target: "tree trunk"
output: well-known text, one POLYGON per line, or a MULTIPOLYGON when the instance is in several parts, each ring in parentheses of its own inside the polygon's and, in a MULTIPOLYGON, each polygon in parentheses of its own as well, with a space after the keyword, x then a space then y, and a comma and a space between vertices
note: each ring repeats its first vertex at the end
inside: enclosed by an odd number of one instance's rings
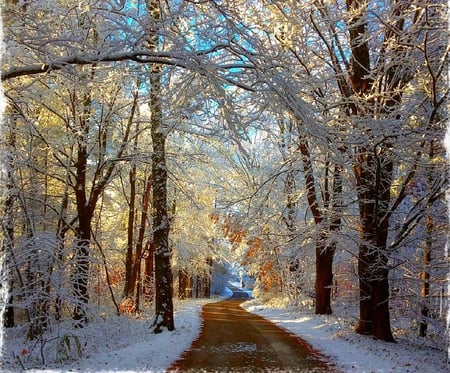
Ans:
POLYGON ((325 234, 321 232, 321 237, 316 245, 316 270, 315 293, 315 314, 332 314, 331 303, 331 293, 333 282, 333 272, 332 268, 334 255, 334 248, 326 247, 324 242, 325 234))
POLYGON ((146 245, 145 269, 145 274, 143 290, 144 295, 147 302, 151 302, 153 300, 154 288, 154 248, 152 242, 148 241, 146 245))
MULTIPOLYGON (((340 227, 340 214, 339 197, 341 192, 342 186, 339 167, 335 166, 333 186, 333 200, 331 205, 330 218, 332 222, 328 227, 322 224, 324 220, 320 210, 315 188, 315 183, 311 158, 307 142, 305 138, 301 138, 299 147, 302 154, 302 160, 305 178, 308 204, 311 210, 317 230, 316 251, 316 260, 315 299, 315 314, 332 314, 331 301, 331 292, 333 284, 333 264, 335 249, 335 243, 328 243, 327 239, 330 232, 336 230, 340 227)), ((324 205, 328 205, 330 196, 324 200, 324 205)))
POLYGON ((3 239, 2 242, 1 253, 4 260, 2 264, 2 272, 6 273, 6 282, 0 285, 2 287, 6 287, 7 296, 3 319, 3 326, 7 328, 15 326, 14 310, 13 303, 14 300, 11 294, 14 284, 12 264, 12 252, 14 245, 14 217, 13 213, 14 209, 14 204, 16 197, 14 193, 14 178, 13 173, 15 165, 13 156, 15 148, 16 141, 14 128, 9 128, 9 132, 6 132, 8 150, 6 153, 6 197, 4 201, 4 216, 2 220, 3 239))
POLYGON ((162 332, 162 328, 166 328, 170 331, 174 330, 174 321, 173 316, 171 258, 168 239, 170 227, 167 205, 167 172, 165 156, 165 147, 166 135, 162 126, 162 115, 160 99, 160 82, 159 82, 161 70, 159 66, 152 69, 153 73, 151 76, 151 95, 150 102, 152 117, 152 141, 153 145, 152 166, 153 196, 152 202, 153 208, 153 241, 155 249, 155 310, 154 333, 162 332))
POLYGON ((152 183, 152 175, 150 175, 146 182, 141 208, 142 209, 138 235, 135 252, 133 264, 133 268, 130 280, 130 294, 134 293, 138 276, 140 276, 141 264, 143 253, 143 245, 148 215, 149 205, 152 183))
MULTIPOLYGON (((360 287, 360 317, 356 332, 363 334, 372 334, 376 338, 390 342, 394 341, 390 324, 389 301, 388 259, 387 241, 391 211, 390 207, 394 165, 391 151, 392 145, 388 137, 382 138, 372 135, 371 121, 376 122, 385 115, 388 119, 390 114, 401 102, 405 75, 399 63, 405 51, 400 48, 394 52, 399 53, 393 64, 387 69, 383 78, 384 84, 374 87, 372 75, 370 50, 367 35, 366 17, 368 5, 360 0, 346 0, 348 13, 351 17, 348 22, 348 30, 350 38, 351 58, 350 81, 353 93, 365 102, 362 106, 352 105, 351 114, 367 119, 359 124, 359 132, 368 135, 362 138, 365 144, 355 147, 354 166, 360 217, 360 240, 358 262, 358 268, 360 287)), ((409 3, 403 3, 397 9, 398 20, 392 23, 384 35, 386 40, 402 34, 405 19, 400 17, 402 10, 409 3)))
POLYGON ((209 269, 207 276, 205 276, 205 290, 204 295, 206 298, 210 298, 211 294, 211 285, 212 269, 213 259, 209 257, 209 258, 206 259, 209 269))
POLYGON ((136 188, 136 166, 134 163, 129 173, 130 193, 130 199, 128 211, 127 241, 127 247, 125 263, 125 281, 123 294, 123 298, 129 298, 133 293, 131 290, 131 281, 133 269, 133 258, 134 236, 135 210, 136 188))
MULTIPOLYGON (((88 147, 91 128, 90 123, 90 117, 92 100, 89 91, 82 96, 83 113, 76 112, 77 102, 76 94, 73 95, 73 101, 72 117, 78 119, 77 140, 77 150, 75 182, 74 188, 78 220, 77 243, 75 250, 75 267, 73 277, 73 288, 76 302, 73 313, 73 319, 77 322, 76 326, 80 326, 87 321, 86 310, 89 300, 89 291, 88 287, 90 259, 90 250, 92 222, 97 202, 104 190, 110 179, 115 167, 115 162, 104 162, 98 164, 92 179, 92 185, 88 198, 87 183, 87 172, 89 165, 88 159, 89 155, 88 147)), ((133 95, 133 101, 125 132, 122 140, 122 144, 115 157, 120 158, 126 147, 137 106, 138 96, 138 90, 133 95)), ((99 134, 99 142, 103 144, 100 149, 99 158, 104 160, 106 156, 106 139, 103 134, 99 134)), ((90 73, 90 79, 93 80, 95 72, 95 66, 93 66, 90 73)))
MULTIPOLYGON (((150 84, 150 98, 149 103, 151 115, 151 134, 153 147, 152 162, 152 172, 153 194, 152 202, 153 228, 153 242, 155 250, 155 319, 153 325, 153 333, 160 333, 165 328, 170 331, 174 330, 173 307, 173 288, 172 284, 173 278, 171 271, 171 255, 168 241, 170 226, 167 202, 167 184, 166 147, 167 129, 163 127, 161 99, 161 83, 162 65, 153 63, 150 68, 149 80, 150 84)), ((147 0, 146 4, 150 23, 157 23, 161 21, 160 5, 158 0, 147 0)), ((149 31, 149 49, 154 50, 159 50, 159 41, 158 26, 153 26, 149 31)))
POLYGON ((75 272, 73 278, 73 284, 74 294, 76 298, 76 302, 73 313, 73 320, 77 322, 75 326, 80 326, 87 322, 86 312, 89 299, 88 285, 90 261, 90 250, 91 232, 90 232, 92 216, 87 211, 81 211, 78 215, 80 225, 78 231, 78 240, 75 255, 75 272))
MULTIPOLYGON (((394 341, 390 324, 387 239, 388 234, 389 222, 387 211, 390 199, 390 190, 392 182, 392 162, 385 158, 381 167, 379 160, 375 160, 373 155, 366 152, 361 152, 358 161, 354 167, 357 181, 357 189, 360 213, 360 234, 361 242, 359 246, 358 269, 360 289, 360 316, 356 332, 361 334, 372 335, 376 338, 386 341, 394 341), (372 174, 372 170, 376 170, 374 179, 372 174)), ((379 154, 380 158, 384 154, 379 154)))
MULTIPOLYGON (((432 242, 433 238, 432 237, 434 226, 434 222, 430 212, 427 213, 425 224, 426 236, 425 247, 424 247, 422 260, 423 268, 421 274, 422 285, 421 288, 421 296, 422 300, 421 309, 421 316, 422 316, 419 327, 419 335, 424 338, 427 334, 427 319, 429 316, 429 306, 430 284, 430 268, 431 258, 432 242)), ((428 210, 430 210, 431 206, 428 206, 428 210)))
POLYGON ((142 284, 141 265, 141 261, 140 258, 137 264, 137 276, 135 285, 135 289, 134 308, 134 312, 140 312, 140 304, 141 294, 142 284))
POLYGON ((189 277, 185 270, 180 268, 178 276, 178 298, 182 300, 187 298, 187 292, 189 277))

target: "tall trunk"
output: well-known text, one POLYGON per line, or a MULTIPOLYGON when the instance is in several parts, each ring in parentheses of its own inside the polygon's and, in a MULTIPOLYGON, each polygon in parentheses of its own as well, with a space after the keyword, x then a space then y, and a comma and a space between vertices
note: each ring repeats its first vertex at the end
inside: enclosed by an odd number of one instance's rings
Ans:
MULTIPOLYGON (((60 278, 60 274, 63 273, 63 255, 65 243, 65 236, 68 229, 70 225, 66 223, 66 213, 68 205, 69 171, 70 173, 69 166, 66 171, 66 180, 64 192, 61 203, 61 208, 59 213, 59 217, 57 227, 56 236, 58 240, 58 246, 55 257, 56 262, 56 266, 58 273, 58 278, 60 278)), ((59 321, 62 316, 62 307, 63 301, 60 290, 62 286, 63 286, 61 282, 57 282, 56 287, 57 287, 55 303, 55 320, 59 321)))
POLYGON ((187 297, 187 293, 189 277, 187 273, 184 269, 180 269, 178 273, 178 298, 181 299, 186 299, 187 297))
POLYGON ((334 248, 326 246, 325 241, 327 236, 327 232, 321 232, 320 234, 318 243, 316 243, 316 270, 315 293, 315 314, 332 314, 331 301, 331 293, 333 282, 333 274, 332 267, 334 255, 334 248))
MULTIPOLYGON (((136 185, 137 169, 136 164, 134 161, 129 173, 130 193, 130 197, 128 217, 127 240, 127 246, 125 268, 125 280, 123 298, 130 298, 133 294, 136 275, 133 279, 133 266, 135 265, 135 261, 133 261, 133 255, 135 224, 136 211, 135 207, 136 199, 136 185)), ((137 121, 134 140, 134 153, 137 153, 138 149, 138 142, 140 127, 137 121)))
MULTIPOLYGON (((76 93, 73 93, 72 114, 79 122, 79 128, 77 132, 77 155, 74 190, 75 194, 78 221, 77 238, 77 245, 75 249, 75 266, 73 278, 73 288, 76 301, 73 313, 73 319, 77 322, 76 325, 80 326, 87 321, 86 311, 89 300, 88 281, 89 281, 90 251, 92 221, 98 200, 108 183, 113 173, 115 166, 115 162, 103 162, 97 166, 92 179, 92 186, 88 198, 87 183, 87 170, 89 166, 88 158, 89 154, 88 149, 89 136, 91 131, 90 120, 91 106, 92 102, 90 93, 85 93, 82 101, 83 109, 82 113, 78 113, 76 108, 77 104, 76 93)), ((119 149, 116 155, 117 159, 121 157, 127 145, 131 127, 137 107, 138 97, 138 90, 133 95, 133 101, 125 132, 119 149)), ((100 149, 100 159, 106 159, 106 143, 100 149)), ((89 76, 93 81, 95 70, 94 65, 89 76)), ((102 143, 106 141, 100 133, 102 143)))
POLYGON ((134 312, 139 312, 140 310, 140 301, 142 289, 142 284, 141 263, 141 259, 139 259, 137 265, 137 276, 135 284, 135 288, 134 307, 134 312))
POLYGON ((129 173, 130 193, 130 198, 128 210, 127 242, 127 246, 125 264, 125 281, 123 294, 123 298, 129 298, 133 293, 131 290, 131 280, 133 268, 133 256, 135 220, 135 210, 136 188, 136 166, 134 163, 129 173))
MULTIPOLYGON (((162 328, 166 328, 170 331, 174 330, 174 321, 173 316, 171 258, 168 239, 170 226, 167 208, 167 172, 165 158, 165 135, 161 130, 161 109, 159 103, 159 99, 152 94, 152 140, 153 144, 152 167, 153 191, 153 239, 155 250, 155 287, 156 291, 155 302, 155 312, 154 333, 162 332, 162 328)), ((152 83, 152 93, 156 87, 152 83)))
POLYGON ((89 300, 88 282, 89 278, 90 257, 91 227, 92 215, 84 207, 78 214, 79 223, 77 245, 75 255, 75 271, 73 281, 74 294, 76 298, 76 302, 73 313, 73 319, 77 322, 76 326, 80 326, 87 321, 86 311, 89 300))
MULTIPOLYGON (((167 183, 166 146, 167 133, 163 125, 161 99, 161 83, 162 65, 152 63, 149 77, 150 89, 151 135, 153 147, 152 162, 152 168, 153 196, 152 200, 153 228, 153 240, 155 251, 155 319, 153 325, 153 333, 159 333, 165 328, 170 331, 174 330, 173 305, 173 279, 171 271, 171 255, 168 242, 170 227, 167 200, 167 183)), ((151 18, 150 23, 162 21, 159 0, 146 0, 148 14, 151 18)), ((156 51, 159 47, 159 41, 158 26, 149 30, 149 48, 156 51)))
POLYGON ((206 259, 207 264, 209 269, 208 268, 208 273, 205 277, 205 290, 204 295, 206 298, 210 298, 211 294, 211 283, 212 269, 213 259, 210 257, 206 259))
POLYGON ((145 275, 143 287, 143 291, 145 298, 147 302, 151 302, 153 298, 154 292, 154 248, 152 242, 148 241, 146 245, 146 250, 145 265, 145 269, 144 273, 145 275))
POLYGON ((2 272, 6 274, 7 277, 6 282, 0 285, 1 287, 5 286, 7 294, 6 305, 3 317, 3 326, 7 328, 15 326, 14 310, 13 303, 12 289, 14 285, 14 276, 12 262, 12 252, 14 245, 14 217, 13 213, 14 209, 14 205, 16 197, 14 191, 14 160, 13 156, 14 152, 16 139, 14 126, 11 126, 6 134, 8 150, 5 154, 7 155, 6 164, 6 197, 4 203, 4 216, 2 220, 3 240, 2 242, 1 253, 3 261, 2 266, 2 272))
MULTIPOLYGON (((316 298, 315 305, 315 314, 332 314, 331 301, 331 292, 333 284, 333 262, 335 250, 335 244, 327 241, 331 230, 335 230, 340 226, 339 211, 334 211, 336 204, 332 204, 331 209, 332 224, 329 226, 323 226, 323 216, 320 210, 315 189, 315 183, 310 153, 306 139, 302 138, 299 145, 302 156, 302 161, 306 184, 307 200, 313 216, 317 231, 316 250, 316 265, 315 294, 316 298)), ((341 181, 337 178, 334 184, 334 199, 340 193, 341 181)), ((333 174, 336 178, 337 171, 333 174)), ((323 201, 327 204, 329 201, 323 201)))
POLYGON ((363 334, 372 335, 376 338, 386 341, 394 341, 390 325, 389 301, 388 262, 387 241, 389 222, 387 213, 390 200, 390 190, 392 182, 392 163, 385 158, 382 166, 375 158, 372 153, 363 153, 358 157, 358 161, 354 167, 357 178, 357 187, 360 215, 360 232, 361 242, 359 246, 358 267, 360 290, 360 316, 356 332, 363 334), (372 171, 376 169, 374 182, 372 171))
MULTIPOLYGON (((358 269, 360 288, 360 318, 356 330, 360 334, 372 334, 376 338, 386 341, 394 341, 390 324, 389 302, 388 259, 387 239, 389 228, 390 208, 394 163, 390 153, 392 146, 387 137, 382 141, 378 138, 371 137, 371 126, 358 128, 360 132, 368 135, 366 143, 355 148, 354 167, 360 218, 360 240, 358 262, 358 269)), ((353 106, 352 114, 376 121, 378 116, 389 115, 401 101, 404 82, 404 74, 399 63, 404 52, 400 46, 393 52, 398 53, 397 59, 385 70, 385 74, 375 88, 373 83, 369 43, 365 36, 367 32, 366 19, 368 5, 360 0, 346 0, 347 7, 350 17, 348 27, 350 39, 351 61, 350 81, 353 93, 357 96, 376 97, 379 102, 375 105, 375 98, 365 99, 364 107, 353 106), (379 90, 376 95, 372 95, 372 90, 379 90)), ((385 42, 401 35, 405 20, 401 16, 403 7, 409 6, 407 2, 400 2, 394 12, 399 17, 385 33, 385 42)), ((378 63, 386 63, 384 54, 379 57, 378 63)))
POLYGON ((87 321, 86 316, 86 309, 89 301, 88 286, 90 256, 89 249, 91 238, 91 225, 93 213, 89 205, 86 191, 88 159, 88 146, 87 146, 89 131, 89 118, 91 99, 89 94, 85 94, 83 101, 83 111, 79 116, 79 123, 80 129, 77 141, 77 153, 75 194, 78 220, 77 241, 75 252, 75 266, 73 278, 73 289, 76 303, 73 312, 73 318, 79 326, 87 321))
POLYGON ((142 209, 140 222, 138 235, 135 252, 130 281, 130 295, 134 293, 136 287, 137 279, 140 275, 142 256, 143 258, 143 245, 145 232, 147 224, 148 213, 150 202, 150 197, 152 185, 152 174, 146 179, 144 194, 142 198, 142 209))
MULTIPOLYGON (((430 273, 431 255, 433 244, 434 222, 432 215, 432 203, 428 202, 427 207, 427 212, 425 218, 425 235, 426 233, 425 243, 422 256, 422 262, 423 268, 421 274, 422 285, 421 286, 421 296, 422 300, 421 309, 421 316, 422 316, 419 327, 419 334, 422 338, 426 336, 428 327, 427 320, 429 316, 429 306, 430 284, 430 273)), ((430 146, 429 157, 430 163, 427 180, 428 185, 433 185, 433 177, 434 171, 433 160, 435 156, 434 148, 435 144, 431 140, 430 146)))

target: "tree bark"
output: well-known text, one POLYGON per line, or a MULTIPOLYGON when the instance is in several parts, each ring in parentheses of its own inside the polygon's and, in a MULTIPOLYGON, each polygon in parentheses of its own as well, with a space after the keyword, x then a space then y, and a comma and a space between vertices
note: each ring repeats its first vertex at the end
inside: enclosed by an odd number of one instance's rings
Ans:
POLYGON ((2 287, 6 287, 7 296, 6 300, 6 304, 3 317, 3 326, 7 328, 13 327, 15 326, 15 322, 12 291, 14 284, 12 265, 12 251, 14 247, 14 217, 13 213, 14 209, 14 205, 16 197, 14 191, 14 171, 15 165, 14 163, 13 152, 15 148, 16 138, 14 125, 11 126, 6 133, 8 150, 5 154, 7 155, 6 162, 6 197, 4 203, 4 216, 2 220, 3 239, 2 241, 1 254, 3 259, 2 270, 6 275, 6 282, 0 285, 2 287))
POLYGON ((189 277, 187 273, 184 269, 180 269, 178 273, 178 298, 182 300, 188 298, 187 294, 187 290, 189 281, 189 277))
POLYGON ((146 245, 145 270, 145 276, 144 281, 143 292, 147 302, 151 302, 153 300, 154 290, 154 247, 152 242, 148 241, 146 245))
MULTIPOLYGON (((136 164, 134 161, 129 172, 130 196, 128 212, 127 241, 127 247, 125 263, 125 280, 123 298, 131 298, 133 294, 135 276, 133 280, 133 267, 134 265, 133 256, 136 210, 136 185, 137 169, 136 164)), ((138 147, 139 129, 139 121, 136 126, 134 141, 134 152, 137 152, 138 147)), ((134 115, 134 111, 136 110, 137 100, 137 94, 136 92, 133 106, 131 119, 134 115)), ((132 120, 129 120, 128 130, 131 126, 132 120)), ((139 81, 137 85, 139 88, 139 81)))
MULTIPOLYGON (((115 162, 106 162, 106 139, 101 133, 98 140, 104 144, 100 149, 99 159, 103 159, 102 163, 98 164, 92 179, 92 186, 88 194, 87 187, 87 171, 89 166, 88 161, 89 154, 88 150, 89 134, 91 129, 90 122, 92 100, 89 92, 84 93, 82 102, 83 108, 82 113, 77 112, 77 97, 74 91, 72 101, 72 115, 74 119, 78 119, 77 142, 77 156, 74 188, 78 220, 77 239, 77 245, 75 249, 75 268, 73 278, 73 288, 76 301, 73 313, 73 319, 79 327, 87 321, 86 311, 89 300, 89 291, 88 287, 90 258, 90 252, 92 221, 97 203, 112 175, 115 167, 115 162)), ((131 127, 137 107, 138 91, 133 94, 133 101, 125 132, 119 149, 116 155, 117 159, 121 157, 127 145, 131 127)), ((95 72, 93 67, 90 73, 90 79, 93 80, 95 72)))
MULTIPOLYGON (((80 130, 77 142, 76 182, 74 187, 75 193, 78 220, 77 239, 77 245, 75 249, 75 272, 73 276, 73 288, 76 301, 73 312, 73 318, 79 326, 86 321, 86 308, 89 300, 88 287, 89 267, 90 261, 89 248, 91 237, 91 225, 93 213, 89 204, 86 191, 88 160, 88 151, 87 146, 89 130, 89 117, 91 101, 89 94, 86 94, 83 100, 83 113, 81 113, 79 126, 80 130)), ((73 112, 74 118, 77 118, 77 113, 73 112)))
POLYGON ((325 245, 326 232, 322 232, 320 235, 319 241, 316 245, 316 270, 315 293, 315 314, 332 314, 331 301, 331 293, 333 282, 333 272, 332 267, 334 255, 334 249, 325 245))
MULTIPOLYGON (((161 110, 159 99, 152 93, 151 107, 152 105, 152 136, 153 144, 152 167, 153 191, 153 240, 155 248, 155 287, 156 291, 155 300, 155 310, 154 333, 160 333, 164 327, 171 331, 175 329, 173 315, 172 290, 171 256, 168 239, 170 227, 167 206, 167 172, 165 158, 165 135, 162 131, 161 120, 161 110)), ((152 91, 153 93, 156 85, 152 84, 152 91)), ((155 79, 152 79, 154 84, 155 79)))
MULTIPOLYGON (((310 153, 306 139, 301 138, 299 147, 302 155, 303 168, 305 176, 307 200, 313 216, 317 231, 316 248, 316 262, 315 267, 316 271, 315 288, 315 314, 332 314, 331 301, 331 292, 333 284, 333 262, 335 250, 335 244, 327 240, 331 231, 339 228, 340 224, 339 211, 334 211, 337 207, 336 203, 332 204, 330 217, 332 221, 331 225, 325 226, 323 216, 320 210, 315 188, 315 183, 310 153)), ((335 175, 339 172, 334 172, 335 182, 334 180, 333 201, 337 199, 341 191, 341 179, 335 175)), ((329 201, 324 201, 326 205, 329 201)))
POLYGON ((206 260, 209 269, 207 274, 205 277, 205 290, 204 295, 206 298, 210 298, 211 294, 211 283, 212 271, 213 259, 210 257, 209 256, 206 260))
POLYGON ((132 272, 130 280, 130 295, 134 294, 136 287, 137 278, 140 276, 141 264, 142 259, 143 255, 143 245, 145 232, 147 224, 148 212, 150 203, 150 197, 152 185, 152 174, 147 179, 145 187, 144 194, 142 198, 142 209, 138 235, 133 263, 132 266, 132 272))
POLYGON ((134 163, 129 173, 130 193, 130 198, 128 210, 127 242, 127 247, 125 263, 125 281, 123 294, 123 298, 129 298, 133 293, 131 290, 131 281, 133 269, 133 256, 135 220, 135 210, 136 188, 136 167, 134 163))
MULTIPOLYGON (((166 148, 167 130, 163 124, 163 117, 161 101, 161 84, 162 64, 151 64, 149 80, 150 84, 150 97, 149 101, 151 116, 151 135, 153 147, 152 162, 152 174, 153 192, 152 199, 153 235, 155 269, 155 319, 153 325, 153 333, 160 333, 165 328, 170 331, 175 330, 173 314, 173 278, 171 270, 171 255, 168 241, 170 226, 167 202, 167 181, 166 148)), ((162 21, 159 0, 147 0, 146 4, 150 23, 162 21)), ((158 26, 149 30, 149 48, 154 51, 159 50, 159 41, 158 26)))
MULTIPOLYGON (((394 165, 390 151, 392 146, 387 138, 381 139, 371 136, 371 126, 359 128, 360 133, 367 133, 367 139, 363 145, 355 147, 355 153, 353 169, 356 181, 360 220, 360 239, 358 261, 358 269, 360 289, 360 316, 356 332, 371 335, 378 339, 393 342, 394 338, 391 331, 389 305, 388 255, 387 242, 389 227, 391 192, 394 165)), ((366 21, 367 4, 359 0, 347 0, 347 9, 350 16, 349 23, 349 30, 351 54, 351 71, 349 76, 353 93, 358 96, 370 95, 373 88, 373 82, 371 76, 371 62, 369 44, 365 36, 367 32, 366 21)), ((352 114, 374 120, 376 115, 386 114, 401 102, 401 90, 403 75, 396 63, 387 70, 384 77, 386 86, 380 87, 380 113, 375 113, 374 98, 365 100, 365 106, 359 107, 354 104, 352 114)), ((390 37, 394 29, 400 34, 403 26, 401 16, 398 21, 385 33, 386 40, 390 37)))
POLYGON ((386 215, 390 200, 390 189, 392 182, 392 163, 385 159, 382 166, 375 160, 372 154, 366 153, 358 156, 358 163, 354 166, 357 182, 357 190, 360 214, 360 234, 361 242, 359 246, 358 267, 360 290, 360 316, 356 332, 361 334, 372 335, 376 338, 386 341, 394 341, 390 324, 389 301, 388 260, 387 241, 389 220, 386 215), (374 182, 372 171, 375 170, 376 177, 374 182))
MULTIPOLYGON (((425 233, 426 235, 422 258, 422 262, 423 268, 421 272, 421 278, 422 282, 421 289, 421 296, 422 300, 421 309, 421 315, 422 317, 419 326, 419 336, 424 337, 427 335, 428 324, 427 319, 429 316, 429 306, 430 284, 430 274, 431 254, 433 246, 434 221, 432 215, 432 203, 428 202, 427 207, 427 212, 425 218, 425 233)), ((433 185, 433 180, 434 166, 431 164, 427 179, 428 185, 433 185)), ((434 142, 431 141, 429 154, 428 155, 431 163, 434 160, 434 142)))

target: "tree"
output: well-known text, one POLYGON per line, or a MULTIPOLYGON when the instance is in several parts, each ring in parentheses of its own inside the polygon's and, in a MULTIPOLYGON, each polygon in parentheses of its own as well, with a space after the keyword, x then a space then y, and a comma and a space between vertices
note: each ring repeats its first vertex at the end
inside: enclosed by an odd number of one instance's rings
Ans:
MULTIPOLYGON (((15 222, 14 215, 14 206, 17 195, 14 191, 15 187, 14 176, 15 172, 14 157, 14 151, 16 143, 15 137, 16 137, 14 126, 9 124, 6 134, 6 139, 3 150, 6 155, 6 160, 5 164, 6 170, 6 175, 2 174, 2 181, 5 185, 6 195, 3 203, 4 207, 4 212, 2 220, 2 225, 3 237, 1 251, 4 260, 2 263, 2 273, 7 274, 5 279, 2 278, 2 292, 4 294, 6 306, 2 311, 3 314, 1 320, 6 328, 15 326, 15 322, 13 302, 12 289, 14 284, 13 277, 14 226, 15 222)), ((13 121, 12 117, 10 120, 13 121)))
MULTIPOLYGON (((155 262, 155 287, 157 291, 155 295, 155 319, 153 325, 155 333, 160 333, 165 328, 170 331, 175 330, 173 314, 173 279, 171 271, 171 254, 169 248, 169 235, 170 227, 167 203, 167 177, 166 154, 167 127, 164 126, 161 102, 161 82, 163 70, 161 64, 151 64, 149 72, 149 80, 150 86, 149 103, 151 116, 152 158, 152 176, 153 192, 152 196, 153 216, 153 238, 155 262)), ((150 24, 156 23, 155 29, 148 30, 148 41, 150 50, 159 50, 161 34, 157 31, 161 26, 161 10, 159 0, 146 1, 148 15, 150 24)))

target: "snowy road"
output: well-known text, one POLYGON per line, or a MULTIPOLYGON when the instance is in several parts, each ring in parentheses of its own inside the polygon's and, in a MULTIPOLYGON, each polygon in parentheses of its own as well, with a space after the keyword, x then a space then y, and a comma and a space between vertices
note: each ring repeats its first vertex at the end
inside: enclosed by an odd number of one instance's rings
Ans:
POLYGON ((205 305, 202 312, 203 326, 199 337, 190 348, 168 371, 196 372, 201 371, 240 372, 276 371, 305 372, 330 372, 334 370, 327 365, 324 358, 310 347, 306 342, 295 336, 284 331, 261 317, 243 310, 239 305, 248 297, 247 293, 234 287, 230 287, 234 294, 230 299, 205 305))

